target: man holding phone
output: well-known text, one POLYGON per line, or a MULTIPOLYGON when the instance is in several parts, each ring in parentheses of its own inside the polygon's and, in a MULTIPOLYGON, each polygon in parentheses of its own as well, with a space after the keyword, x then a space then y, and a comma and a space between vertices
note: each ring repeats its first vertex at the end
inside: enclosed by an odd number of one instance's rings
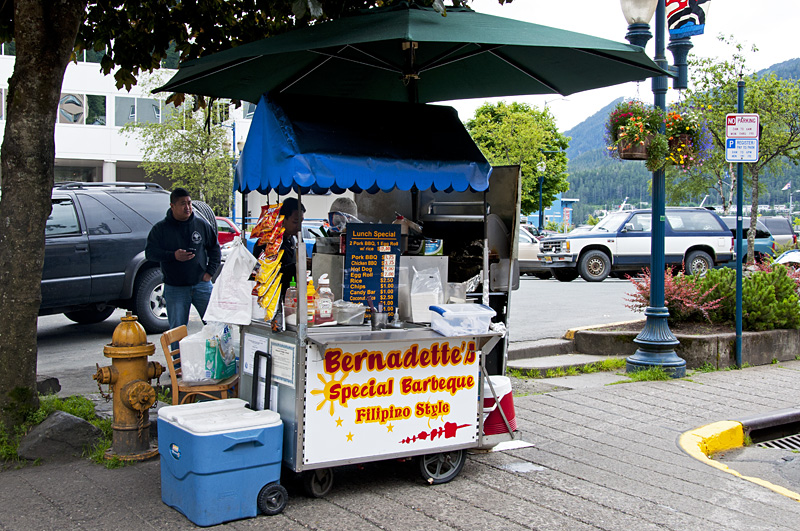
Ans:
POLYGON ((177 188, 170 193, 170 207, 165 218, 154 225, 149 233, 145 250, 146 259, 159 263, 164 279, 164 295, 170 328, 187 325, 191 306, 194 306, 202 318, 208 305, 212 289, 211 280, 220 264, 221 253, 213 228, 200 216, 194 215, 190 194, 186 189, 177 188))

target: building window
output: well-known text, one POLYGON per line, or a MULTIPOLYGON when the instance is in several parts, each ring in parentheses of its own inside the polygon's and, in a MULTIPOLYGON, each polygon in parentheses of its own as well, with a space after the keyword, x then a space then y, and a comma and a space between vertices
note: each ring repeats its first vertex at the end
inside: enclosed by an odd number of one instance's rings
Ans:
POLYGON ((121 127, 130 122, 134 122, 136 118, 135 98, 127 97, 116 97, 115 101, 116 105, 115 112, 115 126, 121 127))
POLYGON ((87 105, 86 124, 91 125, 99 125, 103 126, 107 124, 106 113, 106 97, 97 95, 87 95, 87 105))
POLYGON ((252 103, 248 102, 244 102, 243 105, 243 109, 244 119, 252 119, 256 108, 256 105, 252 103))
POLYGON ((58 123, 62 123, 83 124, 85 111, 84 106, 84 99, 83 95, 77 94, 62 94, 59 102, 58 123))
POLYGON ((3 55, 16 56, 15 42, 11 41, 13 42, 8 42, 3 44, 2 46, 3 50, 3 55))
POLYGON ((136 121, 139 123, 160 123, 161 117, 160 103, 157 99, 136 98, 136 121))
POLYGON ((226 122, 230 119, 230 104, 226 102, 214 102, 211 110, 212 116, 211 115, 212 123, 215 125, 226 122))
POLYGON ((91 63, 100 63, 102 59, 106 54, 105 50, 100 51, 96 51, 92 49, 85 50, 85 61, 91 63))

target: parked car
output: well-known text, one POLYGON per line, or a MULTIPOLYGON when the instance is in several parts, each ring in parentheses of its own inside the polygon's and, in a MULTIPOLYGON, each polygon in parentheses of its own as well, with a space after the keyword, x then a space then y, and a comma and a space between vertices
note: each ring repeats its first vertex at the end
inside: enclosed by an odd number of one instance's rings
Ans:
POLYGON ((146 260, 144 253, 146 239, 153 224, 164 218, 169 206, 169 193, 157 185, 142 183, 90 183, 70 182, 55 184, 52 193, 52 211, 46 222, 45 237, 45 255, 41 286, 42 299, 39 314, 45 315, 61 313, 77 323, 86 324, 101 322, 110 316, 117 307, 132 310, 148 333, 159 333, 169 329, 163 297, 163 280, 158 264, 146 260))
POLYGON ((793 245, 797 243, 797 236, 794 231, 791 223, 787 218, 780 216, 761 216, 758 220, 764 223, 774 239, 776 244, 782 246, 789 244, 793 245))
MULTIPOLYGON (((561 281, 572 281, 580 275, 585 281, 596 282, 601 281, 611 274, 638 273, 641 269, 650 265, 651 236, 651 210, 634 210, 614 212, 605 217, 590 231, 573 235, 564 235, 549 237, 541 240, 539 258, 549 266, 554 277, 561 281)), ((665 238, 665 265, 683 265, 689 274, 700 274, 715 266, 735 258, 730 231, 714 212, 701 208, 685 208, 671 207, 666 209, 665 238)))
POLYGON ((216 216, 216 223, 218 235, 218 242, 220 246, 230 242, 241 235, 241 229, 230 219, 226 217, 216 216))
POLYGON ((520 274, 529 274, 542 279, 551 278, 551 270, 538 259, 539 250, 539 242, 536 237, 529 232, 524 228, 520 227, 519 235, 518 258, 520 274))
MULTIPOLYGON (((754 245, 754 254, 757 261, 763 261, 765 257, 773 257, 775 248, 775 240, 764 223, 759 219, 756 226, 756 231, 754 245)), ((743 227, 742 241, 741 246, 738 250, 745 261, 748 249, 747 244, 747 232, 751 223, 749 218, 744 218, 742 223, 743 227)), ((721 216, 722 220, 730 230, 735 239, 736 234, 736 216, 721 216)), ((730 267, 735 266, 735 259, 723 265, 730 267)))

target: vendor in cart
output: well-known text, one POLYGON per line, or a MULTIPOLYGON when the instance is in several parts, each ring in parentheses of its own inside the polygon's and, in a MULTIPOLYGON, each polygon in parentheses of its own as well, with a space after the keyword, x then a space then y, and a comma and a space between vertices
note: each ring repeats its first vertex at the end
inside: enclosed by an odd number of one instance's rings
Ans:
MULTIPOLYGON (((296 251, 298 239, 298 233, 301 227, 301 219, 300 206, 305 213, 305 206, 301 206, 296 198, 290 197, 283 200, 279 215, 283 216, 283 226, 285 230, 281 247, 283 254, 281 260, 281 274, 282 272, 280 299, 282 301, 290 282, 296 275, 296 251)), ((256 258, 260 257, 265 248, 264 244, 256 243, 253 249, 253 254, 256 258)))

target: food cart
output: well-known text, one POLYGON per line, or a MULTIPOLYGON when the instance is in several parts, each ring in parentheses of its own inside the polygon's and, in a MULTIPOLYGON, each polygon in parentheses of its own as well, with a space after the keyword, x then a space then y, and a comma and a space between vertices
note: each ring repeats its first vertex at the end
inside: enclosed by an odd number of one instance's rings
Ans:
MULTIPOLYGON (((303 194, 354 191, 360 218, 374 222, 348 225, 346 253, 316 253, 310 261, 314 280, 328 273, 336 299, 362 300, 369 295, 385 303, 395 325, 375 330, 368 324, 353 326, 307 326, 305 319, 277 326, 259 319, 241 328, 241 396, 251 400, 251 407, 277 410, 284 424, 283 461, 287 468, 303 475, 306 492, 321 497, 331 489, 335 466, 395 458, 419 457, 421 475, 430 483, 445 483, 457 475, 464 464, 466 448, 491 448, 504 441, 519 441, 520 435, 500 409, 506 433, 484 435, 483 396, 497 396, 488 376, 505 372, 507 342, 504 328, 491 332, 486 311, 498 314, 493 321, 506 324, 510 290, 517 286, 516 250, 520 196, 518 167, 491 168, 466 132, 453 108, 401 103, 264 97, 259 104, 237 171, 238 190, 286 195, 294 190, 302 203, 303 194), (466 294, 483 325, 444 336, 430 327, 431 311, 420 313, 408 288, 415 270, 432 267, 440 272, 443 287, 478 276, 481 290, 466 294), (421 223, 426 238, 441 243, 442 256, 414 256, 401 253, 401 225, 389 224, 398 214, 421 223)), ((297 245, 296 279, 306 279, 307 262, 304 245, 297 245)), ((306 316, 305 282, 298 282, 297 316, 306 316)))

